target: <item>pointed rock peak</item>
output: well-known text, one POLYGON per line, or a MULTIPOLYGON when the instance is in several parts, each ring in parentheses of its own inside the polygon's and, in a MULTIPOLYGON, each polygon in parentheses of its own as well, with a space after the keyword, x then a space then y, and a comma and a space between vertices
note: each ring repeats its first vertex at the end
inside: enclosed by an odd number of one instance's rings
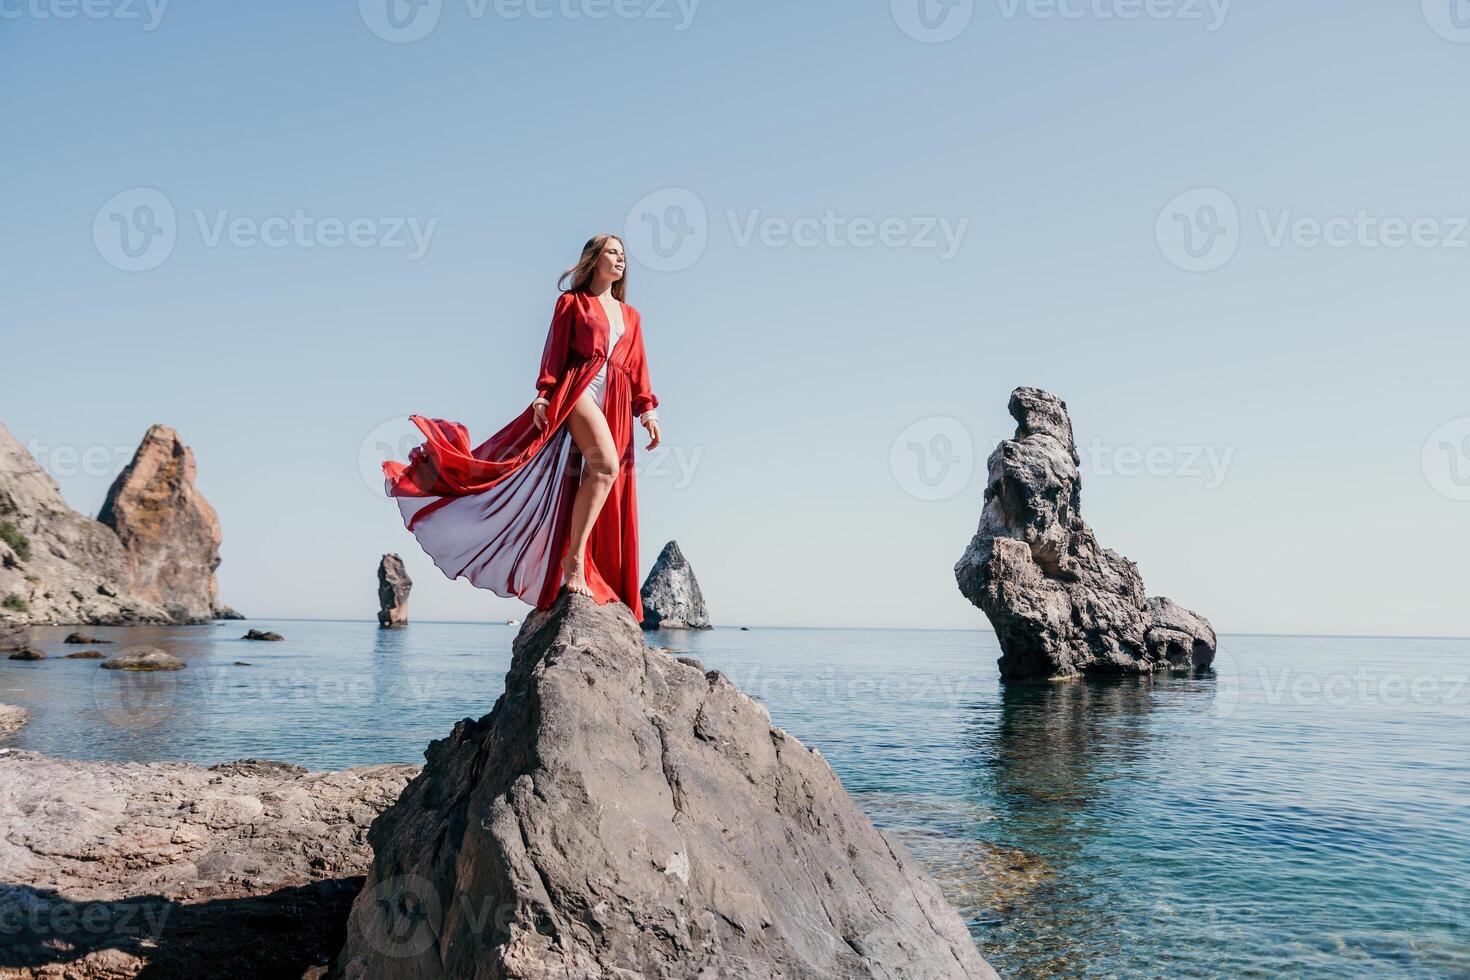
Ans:
POLYGON ((218 565, 221 533, 216 513, 195 486, 195 457, 173 428, 160 424, 150 426, 133 458, 113 483, 97 520, 116 531, 128 558, 127 586, 131 592, 165 608, 179 622, 210 622, 219 604, 214 573, 218 565))
POLYGON ((676 541, 670 540, 661 551, 640 591, 640 596, 644 611, 642 626, 646 629, 673 629, 677 628, 704 629, 711 628, 707 609, 692 567, 683 554, 676 541))
POLYGON ((957 914, 905 848, 876 829, 848 795, 822 756, 773 724, 769 712, 720 673, 650 648, 626 605, 563 591, 551 609, 531 612, 515 641, 505 690, 488 716, 462 721, 425 751, 427 765, 368 831, 374 861, 351 913, 334 977, 574 977, 994 977, 957 914))
POLYGON ((1008 405, 1008 411, 1018 424, 1014 439, 1021 440, 1033 435, 1046 435, 1056 439, 1072 457, 1074 464, 1081 462, 1076 451, 1071 421, 1064 401, 1052 394, 1041 389, 1030 387, 1018 387, 1011 394, 1008 405))

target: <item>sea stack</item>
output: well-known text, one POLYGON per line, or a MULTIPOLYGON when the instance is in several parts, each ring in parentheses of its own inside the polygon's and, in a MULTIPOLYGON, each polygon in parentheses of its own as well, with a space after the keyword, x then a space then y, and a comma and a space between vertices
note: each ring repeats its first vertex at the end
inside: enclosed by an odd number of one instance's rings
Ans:
POLYGON ((1067 677, 1083 674, 1143 674, 1165 669, 1206 668, 1214 659, 1217 640, 1208 620, 1163 598, 1146 599, 1142 579, 1134 562, 1100 546, 1080 513, 1080 477, 1071 421, 1064 402, 1046 391, 1022 386, 1012 393, 1008 408, 1018 425, 1014 438, 1002 441, 990 457, 980 527, 954 568, 960 591, 987 615, 1001 644, 1000 673, 1004 678, 1067 677))
POLYGON ((216 513, 195 486, 196 468, 194 455, 172 428, 156 423, 148 429, 130 464, 115 479, 99 514, 98 522, 113 529, 123 546, 126 560, 126 587, 131 593, 164 608, 176 623, 212 623, 219 606, 215 572, 220 562, 221 529, 216 513))
POLYGON ((993 977, 958 915, 903 846, 876 828, 852 801, 823 757, 772 723, 768 711, 719 673, 651 649, 626 606, 563 591, 552 608, 530 612, 514 644, 505 690, 487 717, 461 720, 447 737, 428 745, 425 768, 368 830, 374 857, 331 976, 441 978, 772 977, 993 977))
POLYGON ((640 591, 644 614, 641 626, 645 629, 712 629, 704 600, 691 566, 675 541, 671 540, 662 549, 640 591))
POLYGON ((32 624, 72 624, 208 623, 219 609, 213 571, 219 562, 219 527, 213 511, 193 486, 194 458, 170 428, 153 425, 128 467, 112 486, 99 521, 74 512, 63 501, 57 484, 4 426, 0 424, 0 618, 32 624))
POLYGON ((412 583, 398 554, 384 554, 378 568, 378 594, 380 606, 378 617, 381 628, 407 626, 407 605, 412 583))

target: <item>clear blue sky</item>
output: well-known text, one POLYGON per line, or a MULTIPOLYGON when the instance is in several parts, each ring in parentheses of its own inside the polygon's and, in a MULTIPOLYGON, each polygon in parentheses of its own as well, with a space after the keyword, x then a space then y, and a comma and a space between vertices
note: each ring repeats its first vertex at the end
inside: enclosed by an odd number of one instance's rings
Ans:
POLYGON ((0 9, 5 160, 0 421, 39 450, 73 507, 92 514, 149 423, 174 425, 198 454, 200 485, 224 523, 222 597, 252 616, 371 617, 378 556, 397 550, 409 563, 418 618, 519 618, 528 607, 443 578, 417 547, 375 479, 374 446, 416 413, 461 420, 483 439, 528 404, 559 272, 594 231, 630 231, 632 301, 642 311, 666 451, 639 456, 644 571, 668 538, 681 542, 720 624, 984 626, 956 589, 951 569, 978 522, 985 456, 1011 428, 1004 404, 1016 384, 1044 386, 1068 400, 1085 457, 1084 514, 1105 544, 1138 561, 1149 589, 1207 613, 1222 631, 1464 635, 1470 432, 1470 242, 1464 97, 1470 78, 1470 20, 1435 5, 1110 0, 988 0, 919 19, 909 0, 813 3, 650 0, 399 4, 390 22, 384 2, 125 5, 104 2, 75 18, 65 0, 14 0, 0 9), (136 188, 156 189, 174 214, 174 240, 129 259, 111 215, 160 228, 136 188), (905 434, 960 466, 931 494, 913 465, 905 434), (694 232, 670 257, 639 238, 645 215, 694 232), (1395 248, 1393 220, 1421 223, 1416 241, 1395 248), (1340 248, 1315 241, 1312 221, 1335 226, 1340 248), (1330 224, 1365 213, 1368 231, 1330 224), (98 449, 87 466, 64 451, 98 449), (339 244, 355 218, 360 244, 339 244))

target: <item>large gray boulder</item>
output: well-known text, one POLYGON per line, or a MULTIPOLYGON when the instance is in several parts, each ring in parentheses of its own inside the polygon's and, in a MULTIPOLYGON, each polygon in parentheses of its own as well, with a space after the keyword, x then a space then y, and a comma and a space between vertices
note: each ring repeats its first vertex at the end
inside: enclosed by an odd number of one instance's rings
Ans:
POLYGON ((691 566, 683 554, 676 541, 671 540, 662 549, 640 590, 640 598, 643 609, 642 628, 647 629, 712 629, 703 596, 691 566))
POLYGON ((1206 667, 1214 660, 1216 634, 1204 618, 1163 598, 1146 599, 1142 579, 1133 561, 1100 546, 1080 513, 1081 484, 1071 422, 1064 401, 1041 389, 1022 387, 1012 392, 1008 408, 1018 425, 1013 439, 1002 441, 990 457, 980 526, 954 568, 960 591, 985 612, 996 632, 1002 651, 998 666, 1004 678, 1077 676, 1081 674, 1133 674, 1206 667))
POLYGON ((550 610, 531 612, 516 639, 505 691, 487 717, 459 722, 448 737, 429 744, 425 769, 370 829, 374 862, 354 907, 333 976, 345 978, 447 978, 595 980, 606 978, 994 978, 957 914, 903 846, 876 828, 852 801, 823 757, 772 723, 768 712, 719 673, 650 648, 627 606, 564 591, 550 610))
POLYGON ((396 554, 385 554, 380 561, 378 570, 379 622, 382 627, 399 627, 407 624, 407 604, 412 584, 401 558, 396 554))

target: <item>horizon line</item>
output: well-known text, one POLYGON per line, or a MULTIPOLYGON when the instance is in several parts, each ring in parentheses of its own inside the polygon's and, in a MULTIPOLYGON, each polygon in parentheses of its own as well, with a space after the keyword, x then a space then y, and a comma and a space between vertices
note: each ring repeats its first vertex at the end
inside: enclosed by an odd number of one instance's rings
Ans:
MULTIPOLYGON (((776 629, 938 632, 986 632, 994 635, 994 628, 984 627, 853 626, 767 624, 731 625, 713 625, 711 629, 741 630, 776 629)), ((1401 639, 1470 640, 1470 636, 1434 634, 1353 634, 1259 632, 1217 632, 1218 636, 1273 638, 1278 637, 1330 639, 1401 639)), ((377 623, 375 618, 309 617, 248 617, 244 620, 215 620, 214 624, 254 620, 274 620, 286 622, 320 622, 377 623)), ((435 625, 480 625, 503 626, 508 625, 505 620, 456 620, 414 619, 407 624, 419 623, 435 625)), ((667 630, 667 632, 705 632, 701 630, 667 630)), ((517 625, 523 623, 524 619, 518 619, 517 625)), ((660 629, 649 632, 666 632, 660 629)))

